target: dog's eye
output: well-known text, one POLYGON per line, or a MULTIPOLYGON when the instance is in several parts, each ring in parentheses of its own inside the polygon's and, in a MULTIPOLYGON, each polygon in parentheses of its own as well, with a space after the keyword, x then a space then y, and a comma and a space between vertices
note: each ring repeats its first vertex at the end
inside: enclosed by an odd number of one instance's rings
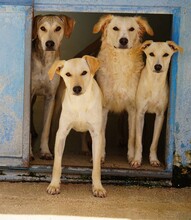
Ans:
POLYGON ((57 32, 61 30, 61 27, 59 25, 57 28, 56 26, 55 32, 57 32))
POLYGON ((71 77, 71 75, 68 71, 65 75, 68 77, 71 77))
POLYGON ((169 55, 170 54, 166 53, 162 56, 164 57, 168 57, 169 55))
POLYGON ((149 55, 153 57, 155 56, 154 53, 150 53, 149 55))
POLYGON ((119 29, 116 25, 115 27, 113 27, 114 32, 115 31, 119 31, 119 29))
POLYGON ((131 32, 135 30, 132 26, 129 30, 130 32, 131 30, 131 32))
POLYGON ((46 29, 43 25, 40 29, 45 32, 46 30, 46 29))
POLYGON ((84 71, 80 74, 83 76, 87 74, 87 71, 84 71))

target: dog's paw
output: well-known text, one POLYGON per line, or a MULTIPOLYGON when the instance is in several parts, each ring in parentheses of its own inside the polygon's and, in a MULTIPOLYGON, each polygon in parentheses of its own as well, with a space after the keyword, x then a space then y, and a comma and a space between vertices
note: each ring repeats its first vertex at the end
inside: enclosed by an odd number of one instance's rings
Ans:
POLYGON ((130 164, 131 166, 131 167, 135 168, 139 168, 141 165, 141 160, 132 160, 130 164))
POLYGON ((104 198, 107 196, 106 190, 102 187, 96 188, 97 187, 93 187, 92 190, 93 194, 95 197, 104 198))
POLYGON ((156 159, 157 160, 150 160, 150 165, 154 167, 159 167, 161 165, 160 161, 156 159))
POLYGON ((127 156, 128 163, 131 164, 132 163, 134 158, 132 157, 127 156))
POLYGON ((48 192, 46 193, 53 195, 60 194, 60 185, 49 184, 49 186, 48 186, 46 191, 48 192))
POLYGON ((45 160, 53 160, 53 155, 50 153, 40 153, 40 159, 45 160))

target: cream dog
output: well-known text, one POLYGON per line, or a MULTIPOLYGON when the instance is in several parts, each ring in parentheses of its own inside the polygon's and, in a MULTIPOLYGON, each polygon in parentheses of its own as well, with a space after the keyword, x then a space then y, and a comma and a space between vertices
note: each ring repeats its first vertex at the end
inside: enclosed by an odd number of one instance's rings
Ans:
POLYGON ((66 61, 58 61, 54 63, 49 72, 50 79, 54 78, 53 77, 55 72, 63 77, 66 87, 65 93, 62 105, 62 110, 59 123, 59 128, 56 135, 55 154, 52 180, 50 184, 47 189, 48 194, 56 194, 60 193, 60 187, 61 165, 62 155, 64 150, 66 137, 72 128, 78 131, 83 132, 89 130, 92 138, 93 145, 92 149, 93 161, 92 182, 93 186, 92 187, 93 195, 97 197, 106 197, 106 192, 101 183, 101 154, 103 146, 103 140, 104 132, 102 129, 102 96, 101 91, 96 82, 94 78, 95 73, 99 67, 98 59, 90 56, 85 56, 82 58, 77 58, 66 61))
POLYGON ((153 138, 152 143, 150 149, 150 164, 153 166, 160 166, 160 162, 157 157, 157 147, 164 119, 164 114, 167 108, 168 103, 169 89, 167 79, 168 70, 170 61, 173 54, 178 51, 182 51, 182 48, 177 45, 172 41, 162 42, 145 41, 142 45, 141 48, 147 56, 146 65, 142 71, 140 79, 136 96, 136 106, 137 110, 136 121, 136 142, 135 155, 134 159, 131 164, 135 169, 141 165, 142 157, 142 139, 144 120, 144 116, 146 112, 152 113, 156 113, 153 138))
MULTIPOLYGON (((140 73, 144 65, 142 58, 142 54, 140 50, 140 42, 143 35, 146 31, 149 35, 153 35, 153 31, 146 20, 141 17, 125 17, 119 16, 107 15, 102 17, 101 17, 97 24, 95 24, 93 31, 95 33, 102 31, 102 42, 101 49, 98 55, 100 62, 100 68, 97 74, 96 73, 98 83, 103 93, 104 98, 103 129, 106 127, 108 111, 119 113, 126 111, 128 112, 129 135, 128 144, 128 161, 130 162, 134 159, 135 131, 135 121, 136 115, 135 96, 137 89, 138 82, 140 77, 140 73)), ((104 160, 105 154, 103 150, 102 157, 104 160)))
MULTIPOLYGON (((56 91, 59 84, 60 78, 57 74, 50 83, 48 75, 48 71, 55 60, 58 60, 60 56, 59 53, 61 42, 64 36, 68 38, 72 32, 75 22, 73 19, 63 15, 58 16, 50 15, 42 16, 40 15, 35 17, 33 25, 33 31, 32 54, 32 82, 31 95, 32 105, 34 104, 36 97, 40 95, 45 97, 44 115, 44 120, 43 129, 41 137, 40 149, 41 151, 39 156, 43 159, 53 159, 52 155, 50 152, 48 144, 49 140, 49 134, 51 121, 54 107, 56 91)), ((30 150, 31 158, 33 157, 32 148, 30 150)), ((33 125, 33 122, 30 123, 33 125)))

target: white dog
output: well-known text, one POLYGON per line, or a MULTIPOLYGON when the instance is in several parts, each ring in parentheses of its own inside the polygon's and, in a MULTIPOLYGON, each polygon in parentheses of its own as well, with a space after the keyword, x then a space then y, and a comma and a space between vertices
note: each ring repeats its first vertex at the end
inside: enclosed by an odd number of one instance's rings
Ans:
POLYGON ((93 145, 92 149, 93 161, 92 181, 93 185, 92 191, 94 196, 99 197, 106 197, 106 192, 101 183, 101 154, 103 146, 103 140, 104 132, 102 129, 102 95, 101 91, 96 82, 94 78, 95 73, 99 67, 98 59, 90 56, 85 56, 82 58, 77 58, 66 61, 58 61, 54 63, 49 72, 50 80, 54 77, 55 72, 63 77, 66 87, 65 94, 62 105, 62 110, 59 123, 59 128, 56 135, 55 154, 52 180, 50 184, 47 189, 47 192, 51 194, 56 194, 60 193, 60 187, 61 165, 62 155, 64 150, 66 137, 72 128, 78 131, 84 132, 88 130, 91 134, 93 145))
POLYGON ((145 41, 142 45, 141 48, 147 56, 146 65, 142 71, 140 79, 136 96, 136 106, 137 110, 136 121, 136 140, 135 157, 131 164, 135 169, 141 165, 142 157, 142 138, 144 122, 144 116, 146 112, 152 113, 156 113, 153 138, 152 143, 150 149, 150 164, 153 166, 160 166, 160 162, 157 157, 157 147, 164 119, 164 114, 167 108, 168 103, 169 89, 167 79, 168 70, 170 61, 173 54, 178 51, 182 51, 182 48, 177 45, 172 41, 162 42, 145 41))
MULTIPOLYGON (((33 105, 37 95, 45 96, 44 116, 43 131, 42 131, 40 147, 40 157, 43 159, 53 159, 52 155, 50 152, 48 144, 49 140, 49 134, 51 121, 54 107, 56 91, 59 84, 60 78, 57 74, 50 83, 48 75, 48 71, 55 60, 58 60, 60 56, 59 53, 61 42, 64 36, 69 37, 73 29, 75 22, 74 20, 64 15, 56 16, 52 15, 40 16, 40 15, 35 17, 33 27, 32 57, 32 85, 31 98, 33 105)), ((32 148, 30 150, 31 157, 33 157, 32 148)))
MULTIPOLYGON (((119 113, 126 111, 128 112, 129 135, 128 144, 128 161, 130 162, 134 159, 135 131, 135 121, 136 115, 135 96, 137 89, 138 82, 140 77, 140 73, 144 65, 142 58, 142 54, 140 50, 140 42, 143 35, 146 31, 149 35, 153 35, 153 31, 146 20, 141 17, 125 17, 119 16, 107 15, 102 17, 101 17, 97 24, 95 24, 93 31, 95 34, 102 30, 102 42, 101 49, 98 56, 100 63, 100 68, 97 74, 96 73, 98 83, 103 93, 104 99, 103 130, 106 127, 108 111, 119 113)), ((105 152, 101 157, 105 158, 105 152)))

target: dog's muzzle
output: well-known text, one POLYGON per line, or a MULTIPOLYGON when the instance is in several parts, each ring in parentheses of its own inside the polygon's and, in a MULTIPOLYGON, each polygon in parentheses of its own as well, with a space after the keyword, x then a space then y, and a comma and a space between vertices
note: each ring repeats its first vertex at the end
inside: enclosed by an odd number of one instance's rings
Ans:
POLYGON ((56 49, 54 47, 55 45, 54 41, 50 40, 45 43, 46 47, 46 51, 53 51, 56 49))
POLYGON ((74 86, 73 89, 74 95, 80 95, 82 90, 82 87, 80 86, 74 86))
POLYGON ((155 72, 160 73, 162 69, 162 65, 160 64, 156 64, 154 67, 155 72))
POLYGON ((123 37, 124 38, 120 38, 119 43, 119 48, 124 49, 126 49, 128 46, 128 39, 123 37))

